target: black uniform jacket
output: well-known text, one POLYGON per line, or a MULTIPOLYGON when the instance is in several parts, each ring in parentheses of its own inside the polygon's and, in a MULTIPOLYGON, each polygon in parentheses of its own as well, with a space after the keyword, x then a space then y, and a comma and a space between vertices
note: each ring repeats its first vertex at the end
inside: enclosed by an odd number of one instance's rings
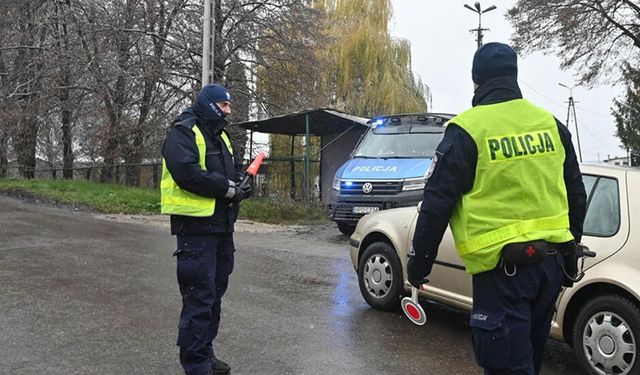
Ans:
MULTIPOLYGON (((416 280, 426 277, 430 273, 437 254, 438 248, 452 213, 460 197, 472 189, 475 178, 478 151, 475 142, 467 132, 454 123, 449 123, 443 139, 436 149, 437 162, 425 186, 422 206, 417 220, 413 244, 414 257, 411 275, 416 280)), ((586 195, 574 148, 572 144, 569 130, 556 119, 560 137, 566 153, 564 164, 564 179, 567 191, 569 211, 570 229, 577 242, 581 239, 586 206, 586 195)), ((472 102, 472 106, 492 104, 523 98, 515 78, 501 77, 488 81, 477 89, 472 102)))
POLYGON ((176 118, 165 140, 162 150, 162 154, 171 175, 180 188, 199 195, 216 199, 216 208, 213 215, 209 217, 193 217, 178 215, 171 215, 171 234, 191 234, 228 233, 233 232, 239 205, 224 197, 229 188, 229 181, 236 181, 240 174, 241 165, 235 166, 233 157, 221 136, 221 131, 228 124, 224 119, 213 122, 205 123, 189 108, 176 118), (199 166, 199 154, 195 140, 195 136, 191 128, 198 125, 206 141, 206 171, 199 166))

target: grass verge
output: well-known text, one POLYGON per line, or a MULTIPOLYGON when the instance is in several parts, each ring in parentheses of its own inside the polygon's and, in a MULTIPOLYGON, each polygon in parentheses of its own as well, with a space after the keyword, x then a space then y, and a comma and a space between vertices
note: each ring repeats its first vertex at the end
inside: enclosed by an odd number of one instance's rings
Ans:
POLYGON ((89 181, 73 180, 43 180, 33 179, 29 180, 17 179, 0 179, 0 190, 15 195, 26 194, 56 203, 85 206, 100 212, 115 214, 121 213, 128 214, 160 214, 160 198, 159 191, 150 189, 123 186, 112 184, 103 184, 89 181))
MULTIPOLYGON (((0 191, 14 196, 30 198, 34 200, 42 200, 56 204, 64 204, 78 206, 84 206, 96 211, 113 214, 160 214, 160 195, 158 189, 151 189, 99 183, 79 180, 0 179, 0 191)), ((241 202, 240 218, 261 222, 279 224, 295 224, 299 225, 323 223, 329 223, 321 203, 307 203, 297 202, 289 199, 263 198, 253 198, 241 202)))

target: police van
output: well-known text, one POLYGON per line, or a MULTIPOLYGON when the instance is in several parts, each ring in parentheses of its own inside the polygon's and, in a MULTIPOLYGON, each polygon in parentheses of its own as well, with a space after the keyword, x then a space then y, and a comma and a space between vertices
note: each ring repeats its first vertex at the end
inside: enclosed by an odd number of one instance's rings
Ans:
POLYGON ((437 146, 444 134, 444 124, 455 115, 448 114, 427 113, 425 114, 407 114, 393 115, 374 118, 369 121, 370 128, 363 137, 347 162, 337 170, 332 186, 330 203, 327 208, 329 217, 336 222, 340 231, 348 235, 352 234, 359 219, 366 214, 390 208, 413 206, 421 201, 427 173, 431 165, 437 146))

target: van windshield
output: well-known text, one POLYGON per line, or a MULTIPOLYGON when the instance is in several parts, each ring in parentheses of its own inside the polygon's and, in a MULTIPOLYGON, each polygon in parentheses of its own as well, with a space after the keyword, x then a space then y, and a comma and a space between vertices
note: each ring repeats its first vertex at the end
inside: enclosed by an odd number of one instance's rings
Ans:
POLYGON ((432 158, 435 153, 435 149, 443 137, 443 132, 423 133, 380 133, 369 131, 359 146, 354 157, 367 158, 432 158))

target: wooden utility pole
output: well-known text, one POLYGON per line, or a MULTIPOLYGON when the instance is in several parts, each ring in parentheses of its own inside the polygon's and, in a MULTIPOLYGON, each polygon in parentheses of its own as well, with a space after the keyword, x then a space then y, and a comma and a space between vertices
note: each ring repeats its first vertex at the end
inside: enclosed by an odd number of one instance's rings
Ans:
POLYGON ((581 148, 579 136, 579 132, 576 113, 575 109, 575 105, 572 93, 572 89, 576 86, 570 87, 559 82, 559 85, 568 89, 569 89, 570 93, 569 99, 568 103, 567 118, 565 125, 570 129, 570 123, 571 115, 573 115, 574 122, 576 131, 576 138, 577 142, 578 150, 579 161, 582 162, 581 148))

